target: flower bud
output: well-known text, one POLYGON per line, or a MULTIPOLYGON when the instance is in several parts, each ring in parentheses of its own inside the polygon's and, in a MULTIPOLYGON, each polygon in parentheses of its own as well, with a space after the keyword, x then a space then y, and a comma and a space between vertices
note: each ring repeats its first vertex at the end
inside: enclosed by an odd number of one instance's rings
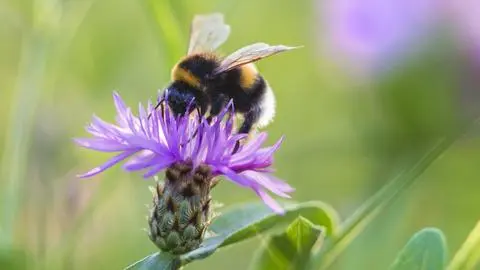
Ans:
POLYGON ((213 176, 210 169, 207 165, 200 165, 195 170, 190 162, 185 163, 176 163, 167 169, 164 185, 158 182, 154 193, 153 206, 151 209, 149 219, 149 236, 153 243, 160 249, 165 252, 169 252, 176 255, 185 253, 198 248, 203 239, 206 230, 211 220, 210 204, 211 200, 210 191, 213 180, 213 176))

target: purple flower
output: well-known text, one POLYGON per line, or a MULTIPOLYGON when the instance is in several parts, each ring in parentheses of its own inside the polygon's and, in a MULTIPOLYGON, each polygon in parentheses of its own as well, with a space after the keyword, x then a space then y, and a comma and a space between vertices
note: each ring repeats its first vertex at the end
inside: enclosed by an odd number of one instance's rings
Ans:
POLYGON ((177 163, 191 163, 194 168, 203 165, 209 166, 214 176, 224 175, 233 182, 243 187, 250 188, 273 210, 278 213, 283 213, 283 209, 266 191, 271 192, 282 197, 289 198, 288 193, 294 191, 292 187, 271 175, 273 159, 273 154, 280 146, 282 139, 278 140, 273 146, 261 148, 267 137, 265 132, 260 133, 238 149, 235 153, 232 153, 237 141, 246 138, 247 134, 233 134, 234 122, 233 105, 231 101, 222 112, 208 124, 206 118, 195 113, 178 117, 174 116, 168 106, 163 110, 155 110, 149 101, 147 109, 140 103, 138 116, 134 116, 130 108, 126 106, 118 94, 114 93, 113 97, 117 112, 116 124, 108 123, 95 116, 90 124, 85 128, 94 138, 87 138, 75 139, 76 143, 83 147, 102 152, 117 152, 115 156, 103 164, 78 177, 91 177, 125 160, 123 168, 128 171, 146 170, 144 177, 149 178, 172 166, 177 163), (150 118, 148 112, 152 112, 150 118))
POLYGON ((460 39, 460 47, 468 52, 478 64, 480 61, 480 3, 476 0, 464 0, 460 1, 456 0, 447 0, 445 6, 447 18, 453 26, 454 34, 459 41, 460 39))
POLYGON ((437 20, 440 10, 438 1, 434 0, 326 0, 324 6, 320 7, 321 12, 320 16, 326 31, 326 37, 320 36, 321 40, 327 42, 335 55, 346 57, 350 64, 358 64, 363 68, 377 70, 391 64, 407 55, 430 30, 437 20))

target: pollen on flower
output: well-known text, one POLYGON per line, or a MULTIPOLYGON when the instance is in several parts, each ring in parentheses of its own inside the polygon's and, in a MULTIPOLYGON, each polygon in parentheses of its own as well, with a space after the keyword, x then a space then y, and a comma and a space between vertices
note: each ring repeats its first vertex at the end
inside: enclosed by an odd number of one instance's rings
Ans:
POLYGON ((273 154, 280 146, 282 138, 272 146, 262 147, 267 137, 266 133, 262 132, 246 141, 237 151, 233 151, 238 141, 247 138, 247 134, 234 134, 233 105, 231 101, 223 111, 209 122, 204 116, 197 114, 176 117, 167 106, 161 110, 155 110, 150 102, 146 107, 139 105, 138 116, 133 115, 132 110, 126 106, 118 94, 114 92, 114 102, 117 112, 115 124, 105 122, 96 116, 86 128, 93 138, 75 139, 76 143, 83 147, 97 151, 117 153, 109 160, 79 177, 90 177, 96 175, 117 164, 124 162, 122 166, 126 171, 144 171, 143 177, 150 178, 162 172, 166 173, 164 185, 157 183, 153 206, 149 218, 149 237, 162 250, 176 254, 180 254, 198 247, 211 220, 211 203, 210 190, 219 182, 219 175, 243 187, 253 190, 274 212, 283 213, 282 207, 269 195, 267 191, 282 197, 289 198, 289 193, 293 191, 292 187, 272 175, 273 154))

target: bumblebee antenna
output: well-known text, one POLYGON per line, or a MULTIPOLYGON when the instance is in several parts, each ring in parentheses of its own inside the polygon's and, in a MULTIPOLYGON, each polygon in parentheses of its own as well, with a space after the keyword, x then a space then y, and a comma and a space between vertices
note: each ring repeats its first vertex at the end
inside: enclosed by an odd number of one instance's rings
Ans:
POLYGON ((149 120, 151 117, 153 112, 157 110, 160 106, 161 107, 162 115, 163 117, 164 115, 165 111, 164 104, 165 100, 166 102, 165 98, 163 98, 159 101, 158 101, 152 112, 150 112, 147 118, 149 120))

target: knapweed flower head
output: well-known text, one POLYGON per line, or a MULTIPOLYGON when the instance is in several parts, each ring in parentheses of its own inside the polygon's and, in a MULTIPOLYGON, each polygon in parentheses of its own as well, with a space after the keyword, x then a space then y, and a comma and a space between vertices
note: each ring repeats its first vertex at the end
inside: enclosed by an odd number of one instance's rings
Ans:
POLYGON ((105 163, 80 176, 89 177, 96 175, 119 163, 124 161, 123 168, 128 171, 145 171, 144 178, 150 178, 165 170, 165 183, 157 182, 156 188, 152 189, 154 197, 148 220, 149 228, 148 233, 150 238, 162 251, 174 254, 182 254, 197 248, 202 242, 212 216, 210 191, 218 181, 217 177, 222 175, 238 185, 251 189, 275 212, 282 213, 283 209, 267 192, 271 192, 282 197, 289 197, 288 193, 294 191, 289 185, 276 178, 272 174, 273 153, 279 148, 282 138, 270 147, 261 147, 268 136, 264 131, 238 147, 238 142, 249 135, 234 133, 234 115, 233 106, 231 102, 222 110, 220 114, 209 121, 203 116, 195 112, 177 116, 166 105, 156 109, 149 102, 146 108, 140 104, 137 117, 124 103, 118 94, 114 92, 114 101, 117 112, 116 124, 108 123, 95 116, 86 129, 94 138, 76 139, 76 143, 86 148, 104 152, 116 152, 117 154, 105 163))
POLYGON ((102 152, 118 152, 115 156, 103 164, 87 172, 79 177, 90 177, 100 173, 124 160, 123 168, 128 171, 145 171, 144 177, 149 178, 169 168, 174 168, 180 164, 190 166, 190 171, 194 172, 199 168, 208 168, 210 177, 224 176, 231 181, 241 186, 252 190, 273 210, 278 213, 282 213, 283 209, 267 192, 271 192, 279 196, 289 198, 288 193, 292 192, 293 188, 272 175, 273 154, 279 147, 283 138, 279 139, 273 146, 261 148, 267 137, 264 131, 251 138, 234 153, 234 148, 238 141, 246 138, 248 134, 235 134, 234 129, 234 122, 233 105, 231 101, 220 114, 212 119, 209 123, 205 117, 195 113, 188 115, 175 116, 167 105, 162 109, 155 109, 149 101, 146 108, 139 103, 138 115, 134 116, 131 109, 126 105, 116 91, 113 95, 115 106, 117 111, 116 124, 108 123, 95 116, 86 129, 94 138, 87 138, 75 139, 76 143, 83 147, 102 152))

